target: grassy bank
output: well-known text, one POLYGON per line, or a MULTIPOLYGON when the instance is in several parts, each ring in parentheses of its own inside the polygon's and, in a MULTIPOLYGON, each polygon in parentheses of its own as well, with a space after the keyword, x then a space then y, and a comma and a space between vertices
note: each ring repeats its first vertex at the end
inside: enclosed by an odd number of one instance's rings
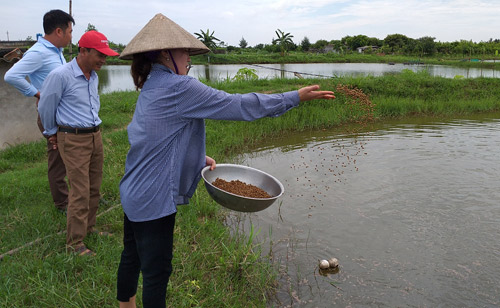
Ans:
MULTIPOLYGON (((115 307, 115 280, 121 246, 122 211, 119 202, 118 183, 122 176, 128 145, 126 127, 131 118, 137 96, 136 92, 120 92, 101 96, 104 141, 105 149, 104 178, 102 188, 103 200, 97 222, 99 228, 116 233, 112 238, 91 236, 85 241, 98 255, 92 258, 75 257, 64 252, 65 231, 65 218, 52 207, 46 176, 46 162, 43 141, 10 148, 0 152, 0 253, 4 254, 28 243, 37 242, 4 257, 0 263, 0 307, 115 307)), ((204 189, 200 187, 189 206, 180 206, 175 230, 174 269, 168 293, 169 307, 266 307, 266 295, 275 285, 275 268, 267 261, 266 252, 261 252, 257 243, 252 242, 252 234, 232 234, 224 224, 224 211, 208 197, 204 189)), ((308 84, 319 83, 323 89, 336 89, 338 84, 355 85, 369 95, 375 104, 374 115, 376 122, 389 118, 428 115, 437 117, 495 111, 500 110, 500 79, 447 79, 406 71, 397 76, 311 80, 259 80, 251 82, 219 82, 210 85, 232 93, 259 92, 270 93, 293 90, 308 84)), ((297 130, 313 130, 353 123, 364 115, 362 110, 353 107, 345 96, 339 93, 337 100, 305 103, 279 118, 267 118, 253 122, 207 121, 207 153, 219 162, 228 162, 235 153, 250 150, 253 144, 264 138, 276 138, 297 130)))

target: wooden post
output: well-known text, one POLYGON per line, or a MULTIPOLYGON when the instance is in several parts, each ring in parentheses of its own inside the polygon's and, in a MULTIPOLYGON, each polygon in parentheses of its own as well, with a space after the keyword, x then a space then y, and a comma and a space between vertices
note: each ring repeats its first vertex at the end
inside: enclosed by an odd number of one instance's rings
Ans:
MULTIPOLYGON (((72 58, 72 42, 70 39, 69 48, 69 59, 71 62, 72 58)), ((69 0, 69 15, 72 16, 72 0, 69 0)))

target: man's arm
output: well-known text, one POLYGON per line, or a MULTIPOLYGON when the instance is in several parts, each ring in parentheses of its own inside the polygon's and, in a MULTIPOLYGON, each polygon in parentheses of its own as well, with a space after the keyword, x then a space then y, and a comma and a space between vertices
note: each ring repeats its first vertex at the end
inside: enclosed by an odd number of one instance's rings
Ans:
POLYGON ((42 94, 39 101, 38 106, 38 110, 43 126, 45 130, 43 133, 46 137, 54 136, 57 132, 56 114, 63 92, 64 84, 63 86, 64 78, 55 70, 48 75, 43 84, 41 91, 42 94))
POLYGON ((43 66, 43 62, 39 53, 37 52, 27 52, 20 61, 15 64, 12 68, 7 71, 4 77, 5 82, 6 82, 13 86, 20 91, 23 95, 28 96, 36 96, 39 90, 26 80, 27 76, 38 70, 43 66))

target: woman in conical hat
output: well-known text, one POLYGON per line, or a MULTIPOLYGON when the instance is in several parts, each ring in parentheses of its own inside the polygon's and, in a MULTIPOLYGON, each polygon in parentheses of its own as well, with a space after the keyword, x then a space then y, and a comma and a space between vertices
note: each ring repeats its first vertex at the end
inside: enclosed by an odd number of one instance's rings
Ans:
POLYGON ((205 53, 210 50, 193 36, 162 14, 157 14, 132 40, 123 51, 120 58, 133 59, 131 71, 136 88, 141 89, 133 118, 128 128, 130 147, 126 160, 125 173, 120 183, 121 202, 124 210, 124 246, 118 271, 117 296, 121 307, 135 307, 135 297, 140 270, 143 275, 143 307, 165 307, 166 289, 172 269, 173 234, 177 205, 188 203, 201 177, 200 172, 206 166, 216 167, 215 160, 205 154, 205 119, 250 121, 264 117, 276 117, 299 105, 299 102, 317 99, 335 99, 332 91, 318 91, 319 86, 311 86, 280 94, 230 94, 214 89, 187 75, 190 65, 190 55, 205 53))

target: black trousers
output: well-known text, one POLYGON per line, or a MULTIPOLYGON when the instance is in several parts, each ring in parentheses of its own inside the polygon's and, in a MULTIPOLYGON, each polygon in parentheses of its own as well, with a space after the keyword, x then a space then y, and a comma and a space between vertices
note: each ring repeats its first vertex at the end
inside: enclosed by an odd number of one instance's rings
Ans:
POLYGON ((128 302, 130 297, 136 295, 139 275, 142 271, 143 279, 143 288, 142 299, 144 308, 165 308, 166 291, 170 275, 172 271, 173 243, 173 234, 175 222, 175 212, 174 214, 155 220, 143 222, 131 222, 125 214, 124 217, 124 246, 118 271, 117 280, 117 299, 122 302, 128 302))

